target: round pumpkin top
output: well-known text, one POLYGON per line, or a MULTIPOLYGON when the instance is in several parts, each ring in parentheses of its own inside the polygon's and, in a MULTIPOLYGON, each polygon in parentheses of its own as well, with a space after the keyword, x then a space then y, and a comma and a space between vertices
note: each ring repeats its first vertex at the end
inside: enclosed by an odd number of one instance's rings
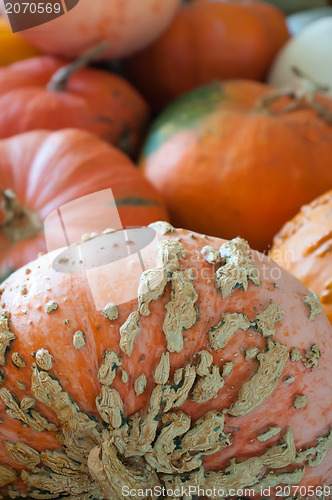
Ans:
POLYGON ((303 204, 308 202, 332 186, 332 172, 330 165, 332 150, 332 128, 331 124, 332 100, 321 95, 310 96, 317 100, 320 111, 315 110, 303 99, 280 98, 274 88, 255 82, 237 80, 215 83, 198 89, 182 97, 165 110, 153 125, 142 153, 141 164, 144 174, 163 195, 170 212, 172 222, 178 226, 225 238, 240 236, 248 240, 252 247, 262 251, 267 250, 275 234, 290 217, 294 216, 303 204))
POLYGON ((329 191, 307 205, 303 206, 298 214, 282 228, 280 232, 275 236, 273 246, 271 250, 271 257, 281 266, 293 274, 309 288, 319 295, 322 306, 332 323, 332 191, 329 191))
POLYGON ((36 258, 38 253, 61 247, 65 245, 79 242, 83 235, 94 231, 101 232, 109 228, 119 229, 126 226, 140 226, 148 224, 159 218, 167 217, 161 196, 153 188, 140 174, 126 155, 90 133, 74 129, 65 129, 57 132, 33 131, 0 141, 0 275, 4 276, 26 263, 36 258), (46 246, 44 230, 45 226, 48 230, 46 246), (63 215, 61 224, 58 210, 63 215))
POLYGON ((173 228, 167 222, 151 225, 156 232, 153 240, 138 253, 133 253, 124 260, 98 266, 98 255, 114 245, 118 232, 93 239, 97 267, 84 265, 90 255, 84 246, 80 246, 82 272, 69 272, 73 261, 57 251, 43 256, 13 274, 3 285, 0 348, 3 382, 0 391, 0 482, 4 495, 26 491, 33 499, 44 493, 59 499, 64 493, 103 499, 125 499, 123 487, 139 488, 199 485, 206 490, 215 485, 229 496, 233 488, 253 488, 258 496, 261 488, 278 484, 327 485, 331 483, 332 409, 331 327, 316 297, 298 280, 261 254, 251 251, 247 243, 239 238, 227 241, 173 228), (55 270, 60 263, 68 266, 68 272, 55 270))
POLYGON ((95 68, 82 68, 74 71, 76 61, 71 65, 64 59, 48 56, 40 56, 17 62, 4 68, 0 68, 0 104, 2 111, 0 118, 0 138, 5 138, 28 131, 42 129, 55 131, 66 128, 79 128, 93 133, 130 155, 135 154, 141 141, 148 117, 148 109, 146 103, 137 91, 120 76, 95 68))

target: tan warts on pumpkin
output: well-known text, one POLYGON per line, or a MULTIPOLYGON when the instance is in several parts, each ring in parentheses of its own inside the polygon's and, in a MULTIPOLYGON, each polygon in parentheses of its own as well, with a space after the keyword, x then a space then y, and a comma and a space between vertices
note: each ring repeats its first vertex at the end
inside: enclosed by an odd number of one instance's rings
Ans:
POLYGON ((71 399, 68 393, 63 390, 59 381, 53 378, 45 371, 40 371, 36 366, 32 366, 31 389, 33 394, 37 400, 43 403, 55 413, 62 427, 62 431, 60 436, 63 443, 66 447, 68 456, 74 460, 81 462, 86 460, 90 451, 99 441, 99 434, 97 430, 97 422, 91 419, 84 413, 80 411, 78 406, 71 399))
POLYGON ((236 238, 222 245, 219 250, 220 256, 224 264, 222 264, 216 272, 216 285, 222 294, 223 298, 226 298, 237 287, 241 287, 246 291, 248 287, 248 281, 252 281, 255 285, 259 286, 260 284, 258 269, 253 262, 250 254, 251 250, 248 243, 244 240, 240 238, 236 238))
POLYGON ((147 316, 150 314, 149 303, 154 300, 158 299, 164 293, 167 283, 168 279, 166 267, 161 267, 145 271, 141 276, 138 291, 139 310, 141 315, 147 316))
POLYGON ((271 301, 270 305, 263 311, 257 314, 256 319, 253 321, 251 326, 257 329, 261 333, 263 337, 267 337, 275 335, 275 327, 278 322, 282 319, 285 313, 278 305, 271 301))
POLYGON ((97 377, 98 379, 103 385, 110 386, 115 378, 118 367, 121 366, 121 361, 117 355, 114 351, 106 351, 103 362, 99 369, 97 377))
POLYGON ((119 313, 118 312, 118 307, 113 303, 109 303, 104 307, 103 311, 103 315, 107 318, 112 321, 118 318, 119 313))
POLYGON ((277 426, 270 426, 268 430, 263 432, 263 433, 258 436, 257 435, 257 440, 263 442, 267 440, 281 432, 281 428, 277 426))
POLYGON ((321 356, 321 354, 319 348, 317 344, 315 344, 311 346, 310 350, 307 351, 305 355, 304 363, 305 367, 310 369, 312 370, 316 367, 318 366, 319 360, 321 356))
POLYGON ((201 253, 206 261, 211 264, 217 264, 221 262, 222 260, 220 253, 218 248, 208 245, 204 247, 203 247, 201 251, 201 253))
POLYGON ((296 348, 293 348, 290 353, 290 357, 291 361, 296 362, 302 360, 302 356, 301 352, 296 348))
POLYGON ((8 317, 6 313, 1 313, 0 316, 0 365, 5 365, 6 361, 5 358, 6 352, 10 345, 13 340, 15 340, 16 336, 9 330, 9 321, 8 317))
POLYGON ((26 365, 24 361, 18 352, 13 352, 11 356, 12 362, 17 368, 24 368, 26 365))
POLYGON ((17 472, 11 467, 4 465, 0 464, 0 487, 1 487, 5 486, 15 481, 18 476, 17 472))
POLYGON ((118 392, 113 388, 109 388, 105 386, 102 386, 101 393, 96 399, 96 406, 99 413, 102 419, 107 423, 111 425, 115 429, 120 427, 122 423, 122 415, 124 412, 123 403, 121 398, 118 392))
POLYGON ((39 349, 36 353, 35 357, 37 365, 43 370, 50 370, 52 369, 53 359, 48 350, 44 349, 39 349))
POLYGON ((304 302, 309 308, 310 313, 309 314, 309 321, 313 321, 318 314, 322 311, 320 300, 317 294, 313 292, 312 292, 310 296, 305 296, 303 300, 304 300, 304 302))
POLYGON ((168 380, 170 372, 170 361, 169 352, 168 352, 161 354, 161 358, 155 370, 154 375, 154 379, 157 385, 158 384, 166 384, 168 380))
POLYGON ((12 443, 5 441, 5 446, 7 450, 14 460, 18 461, 29 469, 34 470, 41 460, 38 452, 32 448, 25 444, 21 443, 12 443))
POLYGON ((203 376, 211 374, 210 373, 210 368, 213 362, 213 358, 212 354, 208 351, 204 350, 198 353, 199 358, 199 362, 197 366, 196 367, 196 373, 200 376, 204 377, 203 376))
POLYGON ((192 400, 198 403, 203 403, 212 399, 214 399, 218 396, 218 392, 224 385, 224 381, 219 371, 219 366, 213 365, 209 372, 197 381, 193 389, 191 396, 192 400))
POLYGON ((137 396, 141 395, 144 391, 146 387, 147 381, 147 379, 145 374, 140 374, 137 378, 134 383, 134 388, 136 395, 137 396))
POLYGON ((297 395, 294 400, 293 405, 296 409, 300 409, 306 407, 307 403, 307 397, 304 395, 297 395))
POLYGON ((222 348, 224 348, 236 332, 240 330, 245 331, 250 327, 250 322, 244 314, 240 313, 223 313, 221 321, 216 327, 212 327, 209 332, 209 337, 211 344, 212 348, 217 351, 222 348))
POLYGON ((177 271, 173 272, 171 281, 172 285, 172 290, 170 299, 166 306, 167 313, 164 320, 163 329, 166 337, 167 347, 170 352, 180 352, 183 347, 183 340, 182 331, 188 329, 194 325, 197 319, 197 313, 194 305, 197 300, 198 296, 191 282, 194 278, 191 268, 183 271, 177 271))
POLYGON ((169 223, 164 221, 159 221, 152 223, 147 227, 150 227, 159 231, 164 235, 175 232, 175 228, 169 223))
POLYGON ((47 419, 41 416, 36 410, 32 409, 32 406, 28 406, 24 404, 25 397, 20 404, 15 395, 6 388, 2 388, 0 391, 0 397, 4 403, 6 407, 6 414, 12 418, 19 420, 23 423, 27 425, 36 431, 44 431, 42 430, 56 431, 57 427, 53 424, 47 421, 47 419))
POLYGON ((317 445, 308 448, 304 450, 299 452, 295 460, 296 463, 303 463, 310 467, 315 467, 321 464, 325 457, 327 453, 332 447, 332 426, 327 436, 317 438, 317 445))
POLYGON ((45 309, 46 313, 48 313, 48 314, 52 312, 53 311, 57 310, 58 306, 54 301, 51 301, 46 304, 45 309))
POLYGON ((83 332, 80 330, 79 330, 75 332, 73 338, 73 345, 76 350, 82 349, 86 344, 85 336, 83 332))
POLYGON ((288 353, 287 348, 276 341, 274 342, 268 339, 267 347, 267 351, 261 352, 256 356, 260 364, 259 369, 251 379, 243 384, 239 391, 237 399, 231 406, 227 413, 233 416, 241 416, 247 414, 259 405, 269 397, 277 386, 279 379, 283 374, 288 357, 288 353))
POLYGON ((120 343, 120 347, 123 352, 129 356, 131 356, 133 348, 134 341, 137 334, 140 330, 139 322, 139 312, 134 310, 128 317, 124 324, 120 328, 120 337, 121 335, 120 343))
POLYGON ((167 273, 171 273, 178 270, 180 265, 179 259, 184 258, 186 254, 185 250, 183 246, 178 239, 174 239, 170 240, 161 240, 158 244, 158 266, 165 266, 167 273))

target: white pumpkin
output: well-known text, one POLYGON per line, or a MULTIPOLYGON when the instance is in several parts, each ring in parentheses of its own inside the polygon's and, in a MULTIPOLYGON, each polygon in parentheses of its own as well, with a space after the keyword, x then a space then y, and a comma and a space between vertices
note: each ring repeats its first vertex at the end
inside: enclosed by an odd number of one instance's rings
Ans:
POLYGON ((330 87, 329 94, 332 95, 332 17, 326 18, 317 20, 304 29, 299 35, 289 40, 280 51, 275 60, 268 76, 268 83, 274 86, 285 86, 294 82, 294 74, 291 68, 295 66, 305 74, 309 76, 319 84, 330 87))
MULTIPOLYGON (((104 40, 109 41, 109 49, 102 53, 102 58, 118 58, 127 56, 143 48, 156 39, 167 26, 178 8, 180 0, 80 0, 73 8, 64 14, 44 24, 22 31, 21 35, 42 51, 70 58, 79 56, 89 48, 104 40)), ((5 14, 4 0, 0 0, 0 13, 5 14)))
POLYGON ((297 12, 287 17, 287 23, 289 30, 292 35, 297 35, 306 28, 310 24, 320 19, 325 18, 332 15, 332 7, 324 7, 320 8, 316 8, 301 12, 297 12))

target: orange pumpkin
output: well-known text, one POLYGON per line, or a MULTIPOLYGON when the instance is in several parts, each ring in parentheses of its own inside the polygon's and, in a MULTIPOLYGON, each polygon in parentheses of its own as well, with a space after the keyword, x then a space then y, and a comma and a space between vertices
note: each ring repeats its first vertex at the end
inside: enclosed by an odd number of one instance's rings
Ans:
POLYGON ((8 24, 4 19, 0 17, 0 66, 5 66, 16 61, 36 56, 41 53, 36 49, 28 42, 22 38, 19 34, 13 33, 8 24))
MULTIPOLYGON (((17 268, 37 257, 38 252, 46 251, 43 222, 51 213, 72 201, 93 193, 102 192, 86 205, 84 214, 81 204, 69 206, 70 214, 65 216, 66 229, 72 243, 80 240, 83 234, 98 228, 102 231, 113 226, 140 226, 148 224, 157 218, 167 217, 161 198, 137 170, 125 155, 93 135, 83 131, 71 129, 52 133, 45 131, 34 131, 0 141, 0 196, 2 200, 2 206, 0 210, 0 274, 2 278, 17 268), (116 213, 110 214, 109 206, 112 202, 107 187, 112 190, 116 205, 116 213)), ((49 235, 51 248, 57 248, 65 244, 64 235, 61 239, 56 225, 57 232, 49 235)))
MULTIPOLYGON (((225 498, 249 489, 260 499, 262 487, 273 500, 287 486, 288 490, 323 492, 327 497, 332 480, 332 357, 331 327, 316 298, 297 280, 261 254, 251 251, 247 243, 238 238, 230 242, 174 229, 167 223, 156 223, 156 239, 141 252, 146 272, 135 274, 135 256, 121 266, 97 268, 87 281, 82 273, 55 272, 52 263, 63 258, 56 252, 46 255, 13 274, 3 285, 2 298, 0 360, 3 372, 0 393, 0 492, 10 498, 27 494, 29 498, 61 498, 63 494, 85 498, 121 500, 136 497, 152 499, 162 487, 172 490, 191 487, 190 496, 200 487, 207 498, 225 498), (127 300, 117 300, 117 295, 130 290, 127 300), (93 292, 89 285, 93 276, 96 285, 93 292)), ((113 243, 102 238, 93 240, 100 250, 113 243)), ((178 493, 178 499, 189 494, 178 493)))
POLYGON ((66 61, 48 56, 43 56, 18 62, 0 70, 0 106, 2 111, 0 115, 0 138, 4 138, 31 130, 41 129, 54 130, 73 127, 93 132, 112 144, 118 146, 128 154, 133 154, 136 150, 144 132, 148 116, 148 111, 146 103, 136 90, 121 77, 99 69, 86 68, 75 71, 78 62, 66 66, 66 61))
POLYGON ((271 257, 283 267, 293 274, 309 288, 319 295, 323 308, 332 324, 332 190, 316 199, 309 204, 302 207, 299 213, 285 225, 275 237, 271 251, 271 257))
POLYGON ((332 126, 324 119, 332 109, 332 100, 318 95, 314 104, 318 112, 301 99, 300 106, 290 111, 284 108, 296 104, 295 99, 283 98, 268 106, 259 104, 264 98, 267 102, 271 96, 272 88, 256 82, 242 81, 227 81, 210 85, 197 90, 181 98, 164 111, 153 126, 142 153, 141 165, 144 174, 163 195, 170 212, 171 219, 175 225, 226 238, 241 236, 248 240, 252 247, 261 250, 268 248, 275 234, 290 217, 294 216, 301 206, 332 186, 332 171, 330 167, 332 152, 332 126))
POLYGON ((159 109, 179 95, 217 79, 244 78, 262 80, 275 56, 289 36, 284 16, 277 8, 262 2, 249 0, 244 2, 211 0, 195 0, 185 2, 166 31, 151 45, 127 61, 126 66, 130 78, 155 109, 159 109))
POLYGON ((65 10, 61 9, 64 14, 57 17, 59 2, 49 2, 54 8, 48 17, 44 16, 45 21, 49 19, 48 23, 27 29, 27 19, 23 17, 14 19, 16 27, 25 30, 20 33, 35 46, 44 52, 67 57, 75 57, 82 54, 92 44, 105 40, 109 41, 109 49, 103 54, 103 58, 118 58, 132 53, 144 47, 153 41, 167 26, 179 5, 180 0, 121 0, 99 0, 92 5, 90 0, 66 0, 60 3, 62 9, 65 4, 65 10))

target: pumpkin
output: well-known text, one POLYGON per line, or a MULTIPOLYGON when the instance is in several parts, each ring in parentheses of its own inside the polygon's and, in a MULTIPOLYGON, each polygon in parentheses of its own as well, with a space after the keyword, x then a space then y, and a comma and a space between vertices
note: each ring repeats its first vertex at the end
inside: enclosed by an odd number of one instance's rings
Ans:
POLYGON ((58 219, 52 219, 52 212, 62 209, 67 236, 71 243, 79 241, 84 234, 113 227, 117 229, 123 226, 141 226, 149 223, 161 216, 167 217, 161 198, 137 170, 125 155, 90 133, 74 129, 67 129, 58 132, 34 131, 0 141, 0 197, 2 201, 0 211, 0 274, 2 278, 14 270, 37 257, 38 252, 43 252, 47 250, 44 234, 44 222, 49 216, 48 248, 54 249, 66 244, 62 230, 58 226, 58 219), (111 212, 112 199, 111 188, 116 205, 111 212), (81 198, 82 202, 68 204, 81 198))
POLYGON ((140 164, 144 174, 164 197, 174 225, 229 239, 238 236, 247 239, 252 247, 261 250, 268 249, 274 235, 289 218, 295 215, 301 206, 326 190, 332 183, 332 172, 330 166, 332 151, 332 126, 326 121, 331 119, 332 103, 330 99, 310 92, 305 102, 302 92, 294 99, 286 98, 278 99, 279 93, 262 83, 237 80, 215 83, 192 92, 176 101, 157 118, 144 147, 140 164), (287 110, 287 106, 292 106, 293 110, 287 110))
POLYGON ((292 67, 296 66, 304 73, 326 88, 327 92, 332 96, 332 80, 330 68, 332 64, 332 17, 326 17, 313 22, 297 35, 290 40, 279 52, 269 72, 268 79, 269 84, 282 87, 293 83, 293 79, 292 67))
POLYGON ((332 16, 332 7, 322 7, 320 8, 315 8, 308 11, 298 12, 291 15, 287 19, 287 23, 289 30, 293 35, 297 35, 313 22, 317 20, 325 17, 332 16))
MULTIPOLYGON (((99 69, 89 68, 76 69, 82 65, 80 59, 69 65, 63 60, 49 56, 43 56, 18 62, 0 70, 0 105, 2 112, 0 116, 0 138, 5 138, 21 133, 37 129, 58 130, 64 128, 80 128, 94 133, 111 143, 118 146, 128 154, 134 154, 144 132, 148 116, 147 105, 137 91, 121 77, 99 69)), ((88 59, 85 54, 82 58, 84 63, 88 59)))
MULTIPOLYGON (((45 255, 14 273, 2 286, 1 341, 2 386, 0 390, 0 481, 2 494, 12 499, 27 493, 28 498, 74 498, 122 500, 127 497, 154 498, 163 487, 169 491, 188 491, 173 496, 189 498, 200 490, 208 499, 232 497, 250 489, 259 497, 278 498, 278 491, 312 491, 329 495, 332 478, 332 406, 331 327, 316 298, 305 286, 266 257, 251 250, 246 241, 239 238, 227 241, 175 229, 168 223, 151 224, 156 236, 141 252, 146 271, 138 273, 134 254, 122 265, 114 263, 89 271, 92 275, 55 271, 54 262, 63 260, 62 250, 45 255), (116 298, 124 292, 129 292, 125 300, 116 298)), ((111 247, 114 234, 94 239, 94 250, 111 247)))
POLYGON ((7 23, 4 19, 0 17, 0 66, 5 66, 13 62, 24 59, 32 57, 39 55, 39 51, 33 47, 30 43, 23 39, 19 34, 13 33, 7 23))
POLYGON ((323 308, 332 324, 332 191, 328 191, 307 205, 303 206, 300 211, 293 219, 286 223, 274 239, 271 251, 271 257, 305 284, 309 289, 314 291, 319 296, 323 308))
MULTIPOLYGON (((179 5, 180 0, 139 0, 124 0, 120 2, 116 0, 99 0, 92 6, 90 0, 81 0, 75 2, 75 6, 70 10, 70 1, 66 0, 67 9, 64 15, 57 17, 51 14, 54 19, 42 25, 26 29, 26 19, 22 18, 22 36, 44 52, 67 57, 75 57, 80 55, 92 45, 106 39, 109 43, 109 49, 103 54, 103 58, 118 58, 132 53, 151 43, 167 26, 179 5)), ((20 19, 14 21, 19 23, 20 19)))
POLYGON ((278 9, 263 2, 251 1, 242 2, 211 0, 197 0, 185 2, 164 34, 153 44, 127 61, 126 68, 129 77, 155 109, 159 109, 171 100, 183 93, 217 79, 245 78, 252 79, 263 79, 274 57, 289 37, 284 16, 278 9))

